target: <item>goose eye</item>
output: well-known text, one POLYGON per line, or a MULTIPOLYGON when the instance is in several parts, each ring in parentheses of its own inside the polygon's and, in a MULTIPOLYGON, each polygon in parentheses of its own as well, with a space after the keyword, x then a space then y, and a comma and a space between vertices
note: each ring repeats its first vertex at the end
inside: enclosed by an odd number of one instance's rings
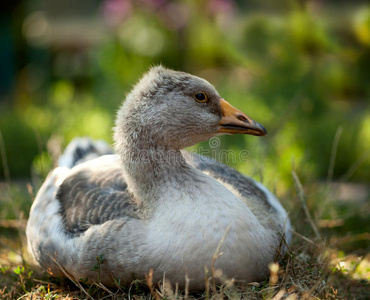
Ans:
POLYGON ((208 100, 207 96, 204 92, 200 92, 200 93, 195 94, 194 97, 196 101, 201 102, 206 102, 208 100))

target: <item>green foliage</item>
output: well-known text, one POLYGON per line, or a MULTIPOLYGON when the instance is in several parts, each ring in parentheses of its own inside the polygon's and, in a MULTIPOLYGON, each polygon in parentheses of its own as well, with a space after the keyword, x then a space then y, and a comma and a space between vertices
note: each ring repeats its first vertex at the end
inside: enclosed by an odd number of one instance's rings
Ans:
POLYGON ((23 273, 25 269, 24 266, 19 266, 19 264, 15 270, 14 268, 14 273, 18 275, 24 274, 23 273))
POLYGON ((22 113, 24 112, 10 111, 6 108, 0 109, 0 131, 3 137, 4 145, 2 145, 2 141, 0 139, 0 147, 4 147, 5 155, 0 158, 0 178, 4 178, 7 171, 10 172, 11 177, 15 176, 18 177, 29 176, 29 172, 32 160, 38 152, 37 143, 34 130, 26 122, 26 116, 22 113), (8 170, 5 169, 7 165, 8 170), (3 160, 6 160, 5 164, 3 160))
POLYGON ((103 262, 104 262, 104 258, 103 255, 98 256, 96 258, 97 262, 98 263, 91 268, 91 271, 96 271, 100 272, 100 267, 103 262))
MULTIPOLYGON (((62 136, 62 148, 74 137, 87 135, 112 142, 111 133, 115 111, 131 86, 149 66, 161 62, 168 66, 196 73, 209 79, 220 90, 223 97, 266 126, 270 135, 262 141, 249 137, 230 137, 222 139, 222 147, 239 151, 247 148, 251 153, 251 163, 247 165, 234 164, 240 171, 258 174, 254 160, 263 160, 265 180, 273 185, 277 174, 268 172, 271 166, 278 166, 279 173, 285 186, 290 185, 290 171, 293 161, 304 177, 326 178, 335 131, 342 125, 344 130, 339 142, 333 178, 342 178, 356 162, 360 162, 359 167, 348 177, 358 180, 364 180, 370 176, 370 162, 366 151, 370 136, 369 128, 370 110, 368 103, 370 74, 366 66, 370 59, 368 48, 368 7, 363 7, 353 11, 340 25, 330 17, 330 10, 313 11, 309 6, 295 4, 286 7, 277 14, 268 14, 263 11, 248 14, 233 4, 226 10, 221 10, 207 2, 193 0, 173 4, 165 3, 165 9, 160 13, 152 6, 132 6, 132 14, 127 14, 106 33, 106 38, 91 49, 88 71, 82 77, 66 76, 68 69, 48 80, 50 86, 42 85, 32 93, 26 93, 15 99, 15 105, 2 107, 0 115, 0 129, 3 136, 10 177, 29 177, 31 163, 35 172, 44 176, 53 165, 55 158, 48 155, 47 143, 51 136, 62 136), (177 12, 178 19, 170 18, 172 12, 177 12)), ((0 162, 0 168, 4 168, 4 162, 0 162)))
POLYGON ((13 184, 11 185, 0 185, 0 201, 1 205, 0 216, 0 220, 15 219, 22 218, 22 216, 28 216, 29 210, 32 202, 29 194, 27 191, 27 187, 25 182, 21 182, 22 186, 13 184))
POLYGON ((4 275, 6 272, 10 267, 8 266, 2 266, 1 265, 0 270, 4 275))

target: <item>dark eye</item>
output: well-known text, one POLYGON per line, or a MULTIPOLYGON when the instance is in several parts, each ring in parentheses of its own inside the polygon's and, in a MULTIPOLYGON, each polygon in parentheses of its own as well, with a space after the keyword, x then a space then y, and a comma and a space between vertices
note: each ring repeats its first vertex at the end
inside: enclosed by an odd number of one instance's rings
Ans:
POLYGON ((206 102, 208 99, 207 95, 203 92, 198 92, 200 93, 196 93, 194 96, 195 100, 199 102, 206 102))

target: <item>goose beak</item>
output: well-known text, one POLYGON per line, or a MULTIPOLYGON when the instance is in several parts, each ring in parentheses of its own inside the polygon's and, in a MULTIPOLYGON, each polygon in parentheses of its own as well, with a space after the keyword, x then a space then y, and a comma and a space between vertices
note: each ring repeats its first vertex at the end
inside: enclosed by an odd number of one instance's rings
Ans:
POLYGON ((220 99, 220 104, 222 113, 222 117, 219 123, 220 128, 216 133, 227 134, 246 134, 258 136, 263 136, 267 135, 266 129, 260 124, 250 118, 245 114, 239 110, 223 99, 220 99))

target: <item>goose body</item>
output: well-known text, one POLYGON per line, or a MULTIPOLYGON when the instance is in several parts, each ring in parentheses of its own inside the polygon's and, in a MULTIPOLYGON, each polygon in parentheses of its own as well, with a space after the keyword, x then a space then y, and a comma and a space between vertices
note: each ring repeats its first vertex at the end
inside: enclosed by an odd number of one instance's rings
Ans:
POLYGON ((190 279, 190 289, 202 289, 204 285, 204 266, 210 268, 213 256, 222 238, 226 237, 220 248, 223 253, 216 261, 215 267, 222 270, 224 277, 248 282, 262 279, 268 275, 268 264, 274 261, 277 251, 283 254, 287 247, 282 246, 282 239, 290 243, 290 224, 287 214, 281 204, 263 185, 227 166, 209 158, 180 150, 217 135, 240 133, 256 135, 266 135, 265 129, 221 98, 213 87, 206 81, 186 73, 169 70, 162 67, 153 67, 140 81, 129 95, 118 113, 115 129, 115 154, 101 155, 110 152, 109 148, 90 140, 82 139, 84 145, 74 142, 60 159, 60 166, 51 172, 40 189, 32 206, 27 227, 28 248, 40 265, 56 276, 67 275, 77 279, 101 280, 105 284, 114 284, 114 280, 130 281, 134 278, 142 279, 153 269, 154 281, 160 281, 164 275, 174 284, 185 285, 185 273, 190 279), (96 272, 97 257, 101 257, 100 272, 96 272))

